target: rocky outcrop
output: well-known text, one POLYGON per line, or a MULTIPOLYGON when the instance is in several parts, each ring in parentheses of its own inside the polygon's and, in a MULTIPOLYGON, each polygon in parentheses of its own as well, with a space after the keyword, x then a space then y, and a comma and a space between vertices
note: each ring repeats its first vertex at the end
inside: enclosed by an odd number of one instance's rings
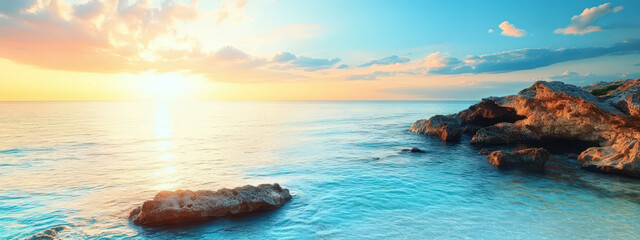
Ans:
POLYGON ((447 142, 458 141, 464 133, 474 133, 479 129, 502 122, 514 122, 525 117, 517 115, 514 109, 497 105, 495 101, 489 100, 484 100, 457 114, 445 115, 437 115, 427 120, 419 120, 412 125, 410 132, 428 135, 437 137, 447 142))
POLYGON ((60 226, 52 227, 46 230, 36 234, 26 239, 31 240, 49 240, 58 239, 57 235, 58 235, 59 232, 70 228, 67 226, 61 225, 63 226, 60 226))
POLYGON ((437 115, 433 117, 428 120, 423 119, 418 121, 412 125, 409 132, 419 133, 432 136, 436 136, 444 141, 458 141, 462 135, 463 131, 463 125, 462 118, 457 115, 454 114, 450 115, 437 115))
MULTIPOLYGON (((539 82, 515 95, 503 97, 491 97, 457 114, 447 115, 449 119, 458 119, 459 124, 448 126, 447 131, 472 135, 471 144, 487 145, 530 144, 553 143, 557 147, 569 149, 571 145, 580 146, 578 161, 583 167, 634 176, 640 176, 640 79, 634 80, 621 80, 610 84, 600 83, 591 87, 578 87, 560 82, 539 82), (605 89, 599 92, 607 94, 595 96, 591 93, 599 89, 605 89), (594 146, 587 149, 581 145, 594 146)), ((423 130, 436 127, 431 119, 415 122, 420 127, 412 128, 412 132, 425 133, 423 130)))
POLYGON ((620 86, 613 90, 604 97, 606 102, 615 107, 626 114, 630 115, 636 118, 640 118, 640 79, 633 80, 629 80, 620 86))
POLYGON ((170 191, 163 191, 157 194, 153 200, 144 202, 142 206, 135 209, 130 213, 130 219, 136 224, 146 226, 163 224, 205 220, 209 219, 242 214, 279 208, 292 198, 288 190, 281 188, 279 184, 262 184, 256 187, 249 185, 232 189, 228 189, 224 188, 216 191, 205 190, 195 191, 184 190, 170 191))
POLYGON ((524 168, 528 170, 533 170, 537 171, 544 170, 544 166, 546 162, 549 158, 549 153, 545 149, 541 148, 529 148, 511 152, 506 152, 503 150, 495 151, 487 156, 488 161, 494 166, 498 168, 524 168))

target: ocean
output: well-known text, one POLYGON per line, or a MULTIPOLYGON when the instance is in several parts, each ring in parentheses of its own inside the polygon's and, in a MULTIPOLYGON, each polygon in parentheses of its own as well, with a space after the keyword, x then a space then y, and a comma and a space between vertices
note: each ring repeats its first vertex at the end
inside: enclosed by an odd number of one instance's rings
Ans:
POLYGON ((440 140, 407 132, 414 121, 438 114, 450 114, 465 109, 474 102, 450 101, 337 101, 311 102, 186 102, 164 103, 121 102, 0 102, 0 239, 18 239, 25 238, 54 226, 65 225, 70 228, 59 233, 60 237, 71 239, 535 239, 640 239, 640 180, 582 170, 575 160, 560 152, 552 155, 544 173, 495 169, 464 137, 461 143, 444 143, 440 140), (130 211, 162 190, 232 188, 244 185, 277 182, 291 191, 293 199, 280 209, 256 214, 197 223, 147 228, 134 225, 127 218, 130 211), (419 147, 426 153, 399 152, 402 148, 419 147))

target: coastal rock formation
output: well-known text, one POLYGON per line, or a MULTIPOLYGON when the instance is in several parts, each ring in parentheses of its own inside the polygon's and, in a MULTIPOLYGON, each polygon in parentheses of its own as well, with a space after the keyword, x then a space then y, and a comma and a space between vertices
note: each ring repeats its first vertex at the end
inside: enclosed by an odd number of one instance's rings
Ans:
POLYGON ((418 121, 411 126, 410 132, 421 133, 426 135, 435 136, 446 141, 458 141, 462 135, 463 131, 463 125, 462 118, 457 115, 454 114, 450 115, 437 115, 433 117, 428 120, 423 119, 418 121))
POLYGON ((492 153, 487 156, 488 161, 494 166, 498 168, 525 168, 529 170, 543 170, 546 162, 549 158, 549 153, 545 149, 541 148, 529 148, 511 152, 506 152, 502 150, 492 152, 492 153))
MULTIPOLYGON (((633 80, 629 80, 620 86, 615 88, 605 96, 606 102, 610 104, 623 112, 632 116, 636 118, 640 118, 640 79, 633 80)), ((613 87, 617 86, 617 84, 614 84, 613 87)))
POLYGON ((224 188, 216 191, 205 190, 193 191, 186 190, 168 191, 162 191, 155 196, 154 199, 144 202, 142 206, 135 209, 130 213, 130 219, 136 224, 145 226, 193 221, 205 220, 215 218, 267 210, 279 208, 292 198, 288 190, 281 188, 279 184, 261 184, 256 187, 249 185, 232 189, 228 189, 224 188))
POLYGON ((42 232, 36 234, 26 239, 31 240, 50 240, 57 239, 57 237, 56 237, 60 231, 65 230, 70 228, 67 226, 61 225, 63 226, 59 226, 53 227, 42 232))
MULTIPOLYGON (((633 176, 640 176, 640 79, 630 80, 626 79, 608 83, 599 83, 586 87, 579 87, 561 82, 547 82, 541 81, 515 95, 487 98, 460 113, 447 115, 448 122, 457 123, 446 125, 446 133, 464 133, 472 136, 471 144, 494 145, 519 144, 540 145, 549 144, 561 149, 568 149, 579 146, 575 153, 580 153, 578 161, 583 167, 633 176)), ((442 118, 434 118, 427 120, 419 120, 412 127, 410 131, 439 137, 446 141, 452 139, 438 134, 432 134, 434 129, 443 129, 442 118)))
POLYGON ((428 135, 437 137, 447 142, 452 141, 458 141, 463 133, 474 133, 479 129, 499 123, 504 122, 514 122, 525 117, 519 116, 514 109, 497 105, 495 101, 484 100, 457 114, 443 115, 437 115, 427 120, 423 119, 416 122, 412 125, 410 132, 428 135))

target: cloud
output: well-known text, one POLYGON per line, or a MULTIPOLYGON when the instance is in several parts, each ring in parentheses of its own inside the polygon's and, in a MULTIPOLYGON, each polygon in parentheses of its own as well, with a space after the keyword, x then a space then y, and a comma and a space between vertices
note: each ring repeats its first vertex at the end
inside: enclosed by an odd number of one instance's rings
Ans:
POLYGON ((350 69, 350 66, 345 64, 340 64, 340 65, 335 68, 337 69, 350 69))
POLYGON ((521 29, 518 29, 512 24, 507 21, 503 21, 499 26, 500 30, 501 28, 502 30, 501 34, 506 36, 517 37, 521 37, 526 35, 526 31, 521 29))
POLYGON ((98 0, 93 0, 82 4, 74 5, 73 8, 73 13, 79 18, 88 20, 93 19, 94 19, 99 16, 102 12, 104 7, 104 3, 98 0))
POLYGON ((545 77, 544 77, 537 80, 554 81, 560 81, 571 84, 579 86, 585 86, 593 83, 600 82, 608 82, 626 78, 636 78, 640 76, 640 73, 626 74, 602 74, 582 73, 566 71, 561 74, 545 77))
POLYGON ((387 57, 381 59, 373 60, 364 64, 358 66, 361 67, 368 67, 374 65, 387 65, 401 63, 405 63, 410 61, 411 60, 407 57, 399 57, 395 55, 387 57))
POLYGON ((558 49, 543 48, 521 49, 477 56, 474 55, 468 56, 462 61, 450 60, 453 62, 444 66, 429 69, 429 72, 435 74, 492 73, 499 73, 533 69, 543 67, 562 62, 599 57, 609 55, 618 55, 640 53, 640 39, 632 39, 632 40, 621 42, 609 47, 562 48, 558 49))
POLYGON ((241 21, 244 17, 244 11, 249 0, 226 0, 222 2, 221 7, 217 11, 217 24, 219 24, 226 20, 231 18, 232 21, 237 22, 241 21))
POLYGON ((493 33, 495 31, 493 29, 489 29, 488 32, 489 33, 493 33))
POLYGON ((314 58, 302 56, 297 56, 291 53, 287 52, 283 52, 275 55, 272 59, 272 63, 278 63, 279 65, 276 69, 300 69, 306 71, 313 71, 331 68, 339 62, 342 61, 338 58, 328 59, 314 58))
POLYGON ((435 52, 425 57, 424 61, 424 65, 427 67, 435 68, 442 67, 449 65, 453 65, 460 64, 460 60, 454 57, 452 57, 447 54, 442 54, 439 52, 435 52))
POLYGON ((249 55, 242 51, 230 46, 226 46, 213 53, 212 56, 218 59, 228 61, 245 60, 249 58, 249 55))
POLYGON ((376 71, 376 72, 364 74, 360 74, 352 75, 348 77, 348 80, 377 80, 379 76, 380 77, 385 77, 393 75, 395 75, 396 74, 392 72, 376 71))
POLYGON ((610 13, 614 13, 622 10, 624 8, 622 6, 612 7, 612 3, 605 3, 596 7, 588 8, 584 9, 582 13, 578 15, 574 15, 571 19, 569 26, 565 28, 559 28, 554 31, 555 33, 568 35, 569 34, 578 35, 582 35, 588 33, 595 32, 604 30, 599 26, 595 25, 597 20, 610 13))

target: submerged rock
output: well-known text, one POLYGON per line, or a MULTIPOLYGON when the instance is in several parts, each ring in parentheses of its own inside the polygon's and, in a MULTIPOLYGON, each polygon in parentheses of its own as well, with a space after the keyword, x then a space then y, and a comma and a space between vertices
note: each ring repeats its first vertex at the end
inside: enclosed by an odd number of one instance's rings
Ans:
POLYGON ((26 239, 31 240, 51 240, 56 239, 56 237, 60 231, 64 230, 69 229, 69 227, 64 225, 60 226, 56 226, 39 233, 36 234, 26 239))
POLYGON ((529 148, 511 152, 506 152, 503 150, 495 151, 487 156, 488 161, 494 166, 498 168, 525 168, 529 170, 543 170, 546 162, 549 158, 549 153, 545 149, 541 148, 529 148))
POLYGON ((168 191, 162 191, 155 196, 154 199, 144 202, 142 206, 135 209, 130 213, 130 219, 136 224, 145 226, 163 224, 205 220, 209 219, 261 211, 279 208, 292 198, 288 190, 281 188, 279 184, 261 184, 256 187, 249 185, 232 189, 228 189, 224 188, 216 191, 205 190, 193 191, 186 190, 168 191))
POLYGON ((402 149, 401 152, 406 152, 418 153, 422 153, 426 152, 416 147, 413 147, 409 149, 402 149))

